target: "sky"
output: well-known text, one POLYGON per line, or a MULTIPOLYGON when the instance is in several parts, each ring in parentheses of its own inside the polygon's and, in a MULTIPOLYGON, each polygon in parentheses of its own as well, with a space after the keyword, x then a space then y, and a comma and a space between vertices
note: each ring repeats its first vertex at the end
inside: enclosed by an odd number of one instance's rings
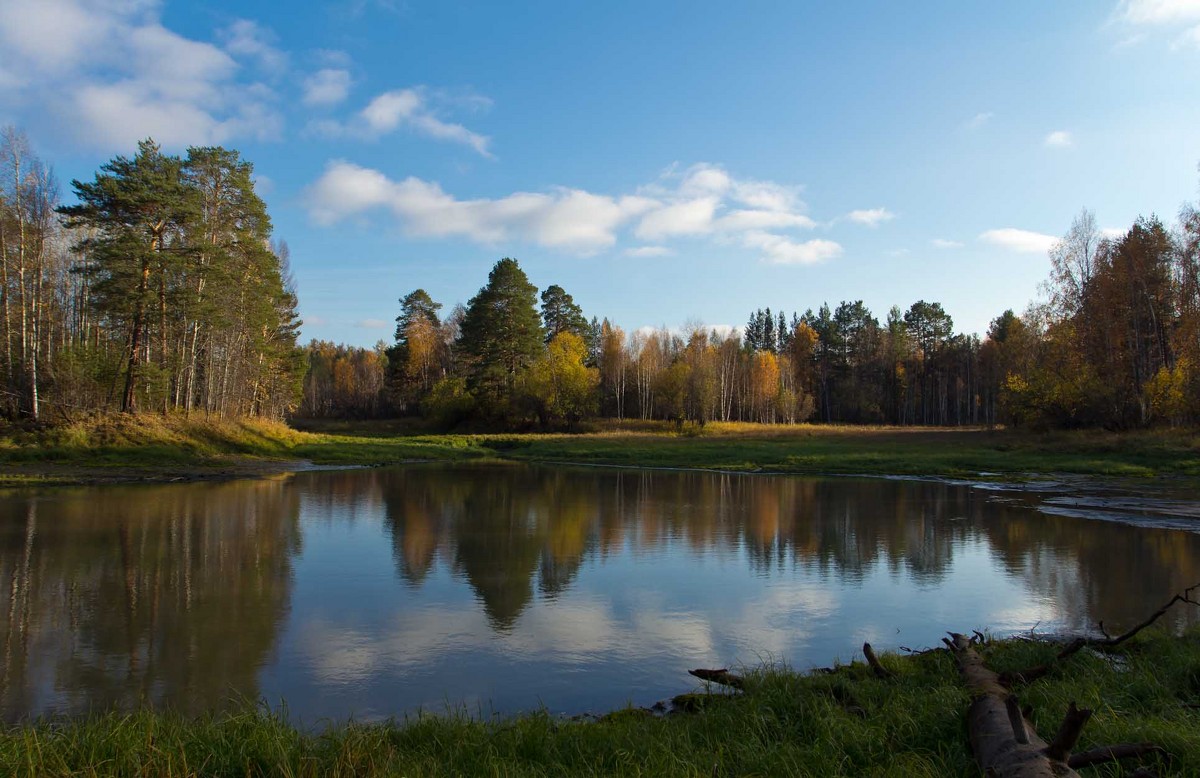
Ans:
POLYGON ((54 164, 68 202, 71 179, 91 180, 100 165, 150 136, 176 154, 195 144, 237 148, 252 164, 279 237, 289 244, 306 340, 316 338, 366 346, 391 338, 401 296, 422 287, 447 310, 477 293, 497 259, 515 256, 537 288, 560 284, 591 315, 625 327, 741 326, 757 307, 793 312, 860 298, 881 318, 920 299, 941 302, 960 331, 982 333, 1001 311, 1024 309, 1049 271, 1048 249, 1085 207, 1114 235, 1145 214, 1173 223, 1181 205, 1200 196, 1200 0, 1013 1, 1004 3, 784 2, 462 2, 458 0, 331 0, 282 4, 253 0, 0 0, 0 122, 25 129, 39 155, 54 164))

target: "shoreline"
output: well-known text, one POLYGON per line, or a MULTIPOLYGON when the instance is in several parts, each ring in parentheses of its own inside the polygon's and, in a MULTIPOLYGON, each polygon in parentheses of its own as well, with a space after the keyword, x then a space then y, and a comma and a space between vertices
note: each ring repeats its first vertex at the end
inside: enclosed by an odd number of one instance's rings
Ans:
POLYGON ((994 483, 1024 483, 1049 478, 1093 477, 1144 482, 1164 479, 1200 485, 1200 431, 1175 430, 1111 433, 1096 431, 1039 434, 975 429, 865 428, 800 425, 789 427, 741 424, 711 424, 704 430, 646 429, 645 423, 576 434, 410 434, 387 429, 386 425, 338 426, 336 432, 305 432, 280 423, 251 420, 190 420, 179 417, 123 417, 117 415, 70 427, 27 430, 0 427, 0 489, 29 486, 188 482, 277 475, 284 472, 341 467, 373 467, 426 462, 504 461, 579 466, 838 477, 934 478, 994 483))
MULTIPOLYGON (((17 776, 84 773, 96 776, 145 774, 200 775, 548 775, 865 775, 969 776, 979 774, 968 740, 966 722, 972 696, 949 649, 909 653, 884 652, 873 662, 855 661, 800 673, 779 664, 751 668, 729 689, 727 673, 708 671, 717 683, 702 683, 672 699, 672 712, 630 706, 602 714, 552 715, 546 709, 486 718, 455 711, 415 714, 372 722, 339 721, 315 728, 289 723, 283 710, 256 705, 194 716, 146 709, 47 718, 0 726, 0 772, 17 776)), ((1013 637, 974 644, 986 661, 1000 672, 1050 663, 1054 669, 1036 680, 1015 679, 1014 688, 1039 731, 1052 733, 1063 713, 1075 704, 1095 710, 1078 750, 1116 743, 1153 743, 1157 750, 1144 752, 1126 766, 1167 767, 1161 775, 1200 774, 1200 691, 1187 684, 1200 660, 1200 628, 1177 636, 1151 629, 1120 646, 1079 652, 1055 663, 1064 643, 1013 637)))

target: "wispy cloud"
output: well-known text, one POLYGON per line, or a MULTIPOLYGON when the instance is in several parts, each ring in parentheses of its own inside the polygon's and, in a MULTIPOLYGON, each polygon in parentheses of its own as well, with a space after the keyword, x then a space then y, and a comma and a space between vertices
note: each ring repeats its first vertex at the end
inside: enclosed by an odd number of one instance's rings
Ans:
POLYGON ((382 319, 369 318, 355 321, 353 325, 357 328, 366 329, 386 329, 390 327, 390 323, 382 319))
POLYGON ((314 73, 305 79, 303 86, 304 91, 303 98, 304 104, 312 106, 331 106, 343 102, 348 96, 352 81, 349 71, 338 68, 325 68, 314 73))
POLYGON ((490 138, 471 130, 460 124, 443 120, 440 116, 438 95, 421 86, 385 92, 376 96, 352 118, 344 122, 329 120, 313 122, 309 128, 319 134, 332 137, 357 137, 363 139, 376 139, 403 127, 430 138, 467 145, 481 155, 490 158, 490 138))
POLYGON ((235 56, 255 59, 267 70, 275 74, 280 74, 288 68, 288 55, 275 46, 277 38, 273 32, 251 20, 239 19, 220 32, 227 52, 235 56))
POLYGON ((1046 147, 1053 148, 1066 148, 1072 146, 1074 142, 1072 134, 1064 130, 1058 130, 1050 133, 1045 137, 1043 142, 1046 147))
POLYGON ((851 211, 846 218, 851 221, 860 224, 873 228, 884 222, 894 219, 896 215, 892 212, 885 208, 880 207, 872 209, 858 210, 851 211))
POLYGON ((1123 0, 1118 6, 1117 15, 1126 21, 1136 24, 1176 24, 1200 21, 1200 0, 1123 0))
POLYGON ((1014 228, 1000 228, 986 231, 979 236, 979 240, 1013 251, 1023 253, 1046 253, 1059 241, 1058 237, 1026 230, 1014 228))
POLYGON ((649 245, 643 246, 631 247, 622 252, 625 256, 639 258, 649 258, 670 256, 675 253, 670 247, 649 245))
MULTIPOLYGON (((1114 20, 1135 29, 1156 29, 1176 33, 1173 47, 1200 46, 1200 0, 1123 0, 1118 5, 1113 15, 1114 20)), ((1124 39, 1127 41, 1143 33, 1136 33, 1124 39)))
POLYGON ((994 117, 994 112, 980 112, 964 123, 964 126, 968 129, 978 129, 989 123, 994 117))
POLYGON ((797 242, 780 235, 761 232, 750 232, 745 237, 746 246, 762 249, 764 256, 764 260, 770 264, 793 265, 806 265, 819 263, 840 256, 843 252, 842 246, 834 241, 822 239, 814 239, 802 242, 797 242))
POLYGON ((935 238, 930 241, 932 246, 939 249, 956 249, 964 247, 964 243, 953 240, 941 238, 935 238))

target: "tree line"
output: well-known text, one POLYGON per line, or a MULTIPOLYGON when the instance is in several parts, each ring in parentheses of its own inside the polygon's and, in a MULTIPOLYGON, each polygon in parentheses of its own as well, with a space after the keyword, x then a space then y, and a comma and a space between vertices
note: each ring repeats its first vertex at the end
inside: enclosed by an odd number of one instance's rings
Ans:
POLYGON ((52 168, 33 153, 27 137, 12 127, 0 133, 0 399, 0 415, 12 419, 71 419, 75 413, 102 410, 200 411, 227 416, 281 416, 297 406, 306 365, 303 350, 297 347, 297 301, 288 270, 286 243, 271 242, 271 225, 265 204, 254 190, 252 166, 237 151, 216 147, 192 147, 184 157, 166 154, 151 139, 141 142, 134 157, 116 156, 102 166, 91 181, 71 181, 76 203, 63 205, 52 168))
POLYGON ((1129 428, 1156 424, 1187 425, 1200 419, 1200 281, 1200 212, 1186 205, 1174 230, 1155 217, 1139 218, 1125 234, 1105 237, 1084 210, 1050 253, 1050 272, 1041 297, 1019 315, 1008 309, 994 319, 984 337, 955 332, 952 318, 940 303, 919 300, 905 309, 894 305, 881 320, 859 299, 793 313, 766 308, 755 310, 739 333, 693 326, 682 332, 646 329, 628 333, 606 320, 587 319, 570 294, 556 284, 539 293, 513 258, 500 259, 476 297, 441 316, 442 305, 419 288, 402 298, 393 344, 369 350, 312 343, 303 409, 315 415, 421 415, 447 426, 469 423, 518 428, 568 428, 591 416, 704 424, 710 421, 873 423, 905 425, 990 425, 1129 428))

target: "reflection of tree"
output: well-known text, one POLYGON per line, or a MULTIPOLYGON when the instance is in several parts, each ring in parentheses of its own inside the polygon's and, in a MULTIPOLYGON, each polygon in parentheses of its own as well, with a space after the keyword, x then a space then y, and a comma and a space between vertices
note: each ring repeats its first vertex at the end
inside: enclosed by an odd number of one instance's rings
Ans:
POLYGON ((0 594, 0 633, 4 640, 4 667, 0 671, 0 713, 9 720, 43 708, 74 714, 92 708, 168 705, 190 713, 221 708, 235 697, 257 698, 257 673, 269 656, 290 595, 291 559, 299 550, 298 505, 294 490, 278 480, 145 488, 104 488, 28 499, 24 524, 5 521, 0 529, 0 577, 13 583, 0 594))
POLYGON ((1009 575, 1025 583, 1032 596, 1057 602, 1063 614, 1077 614, 1080 625, 1133 618, 1200 576, 1200 539, 1195 535, 1049 516, 1031 510, 1034 498, 999 503, 990 492, 937 482, 758 476, 713 473, 508 467, 434 467, 378 472, 400 576, 418 586, 440 557, 471 584, 496 626, 508 628, 535 596, 554 597, 569 589, 589 557, 633 552, 741 555, 758 575, 780 575, 794 568, 851 585, 880 570, 927 588, 945 581, 959 552, 970 547, 997 554, 1009 575))
POLYGON ((510 628, 533 596, 532 581, 542 549, 543 526, 529 491, 519 486, 535 487, 525 469, 506 469, 474 482, 477 486, 465 499, 463 521, 457 524, 455 566, 461 571, 483 602, 484 607, 494 626, 500 629, 510 628))
MULTIPOLYGON (((1002 558, 1010 572, 1025 579, 1032 591, 1064 604, 1064 610, 1076 615, 1077 627, 1093 627, 1102 619, 1112 629, 1124 629, 1138 622, 1173 595, 1200 580, 1200 538, 1195 533, 1144 528, 1118 523, 1039 514, 1030 521, 1027 509, 1003 506, 979 522, 993 549, 1002 558)), ((1178 609, 1167 616, 1177 625, 1200 622, 1196 609, 1178 609)))

